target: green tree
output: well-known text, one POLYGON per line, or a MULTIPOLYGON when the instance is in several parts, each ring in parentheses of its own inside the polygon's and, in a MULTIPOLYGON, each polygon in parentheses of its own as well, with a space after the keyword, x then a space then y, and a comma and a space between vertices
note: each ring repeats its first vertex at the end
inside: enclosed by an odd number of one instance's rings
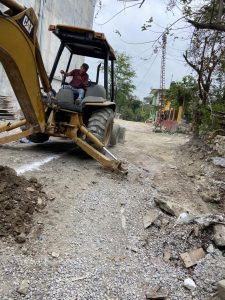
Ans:
POLYGON ((144 121, 148 118, 149 114, 149 105, 139 100, 137 96, 134 95, 135 87, 133 83, 133 79, 135 78, 136 74, 132 67, 131 62, 131 58, 125 53, 117 53, 117 59, 115 63, 115 82, 116 88, 115 99, 117 106, 117 112, 121 113, 123 119, 137 121, 144 121))
POLYGON ((183 4, 183 7, 184 15, 189 23, 193 25, 196 29, 202 29, 215 30, 219 32, 225 32, 224 18, 225 12, 225 4, 224 0, 209 0, 203 1, 203 2, 202 6, 194 6, 194 1, 190 0, 180 0, 179 3, 183 4))
MULTIPOLYGON (((194 133, 197 137, 200 129, 204 127, 211 130, 212 126, 204 126, 208 118, 211 123, 209 116, 208 109, 216 106, 212 104, 212 95, 217 91, 218 93, 218 86, 224 92, 224 85, 221 85, 222 81, 221 80, 224 75, 225 36, 225 32, 217 30, 213 31, 211 26, 205 26, 207 24, 221 24, 221 17, 223 13, 221 9, 221 4, 224 4, 219 0, 214 0, 210 1, 205 1, 204 5, 195 11, 191 10, 190 5, 188 10, 191 18, 187 20, 195 27, 190 44, 190 50, 184 54, 184 58, 191 68, 196 72, 198 85, 199 99, 196 98, 195 108, 193 117, 194 123, 194 133), (203 27, 202 24, 206 24, 203 27)), ((219 100, 214 98, 214 102, 219 100)), ((189 1, 189 6, 192 1, 189 1)), ((185 4, 185 5, 187 9, 187 4, 185 4)))
MULTIPOLYGON (((166 3, 168 12, 178 7, 182 11, 183 16, 176 20, 173 24, 169 24, 165 29, 165 33, 169 36, 173 36, 174 39, 178 38, 173 30, 174 25, 181 20, 186 21, 188 25, 193 25, 193 33, 190 32, 190 44, 187 51, 184 53, 184 57, 187 63, 195 73, 197 81, 197 90, 189 106, 193 112, 192 117, 194 136, 198 137, 199 133, 209 115, 212 120, 213 110, 218 108, 222 109, 225 104, 225 86, 224 82, 225 68, 225 27, 224 23, 225 13, 225 0, 211 0, 199 1, 197 6, 195 0, 167 0, 166 3)), ((151 19, 144 24, 143 30, 148 30, 150 26, 155 22, 151 19)), ((163 32, 155 42, 160 41, 163 34, 163 32)), ((180 86, 176 88, 182 89, 184 87, 180 86)), ((205 126, 205 128, 210 128, 210 126, 205 126)), ((182 25, 182 29, 186 26, 182 25)), ((186 107, 186 112, 189 110, 186 107)))
POLYGON ((172 108, 173 106, 176 110, 180 105, 183 105, 185 118, 189 122, 193 120, 194 109, 193 108, 196 101, 196 98, 198 98, 198 87, 197 82, 193 76, 187 75, 189 76, 182 77, 184 78, 180 81, 176 82, 172 82, 168 92, 167 93, 167 98, 171 100, 172 108))
POLYGON ((117 107, 118 112, 122 112, 121 111, 124 107, 128 106, 131 96, 133 93, 135 89, 135 85, 133 83, 133 79, 135 78, 136 74, 134 70, 132 68, 131 62, 131 58, 125 53, 118 53, 117 51, 116 55, 117 59, 115 63, 115 79, 116 91, 115 96, 117 107))

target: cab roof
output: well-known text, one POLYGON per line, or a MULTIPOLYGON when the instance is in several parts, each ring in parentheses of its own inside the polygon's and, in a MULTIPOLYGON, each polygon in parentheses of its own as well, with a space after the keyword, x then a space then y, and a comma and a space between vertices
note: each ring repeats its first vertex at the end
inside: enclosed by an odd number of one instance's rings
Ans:
POLYGON ((62 43, 64 43, 67 48, 71 53, 84 56, 97 58, 101 59, 105 59, 109 55, 109 60, 116 60, 115 53, 114 51, 107 41, 103 33, 96 32, 90 29, 88 29, 63 25, 49 25, 49 31, 51 31, 59 38, 62 43))

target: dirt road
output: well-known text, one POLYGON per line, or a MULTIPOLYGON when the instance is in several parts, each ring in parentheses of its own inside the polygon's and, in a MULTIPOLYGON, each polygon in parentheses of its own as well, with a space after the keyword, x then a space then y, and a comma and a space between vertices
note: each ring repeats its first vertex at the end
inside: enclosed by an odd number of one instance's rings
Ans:
POLYGON ((111 149, 113 153, 121 159, 129 170, 129 175, 125 177, 105 170, 96 162, 90 159, 71 143, 65 140, 52 140, 47 143, 39 145, 16 142, 0 147, 1 164, 9 166, 27 178, 36 177, 51 201, 48 201, 46 208, 35 215, 33 228, 24 244, 16 244, 13 239, 5 238, 0 239, 0 257, 1 261, 0 278, 0 294, 2 300, 17 299, 46 299, 50 300, 85 299, 119 299, 124 300, 145 299, 149 289, 154 289, 167 295, 169 299, 196 299, 200 300, 211 299, 215 289, 215 283, 225 277, 225 264, 220 251, 215 250, 214 256, 209 253, 195 268, 186 269, 180 258, 180 253, 203 246, 207 248, 210 243, 208 231, 196 236, 191 234, 188 226, 182 228, 175 226, 176 217, 164 213, 158 208, 159 217, 153 225, 145 229, 143 223, 143 218, 149 210, 155 207, 154 199, 170 195, 173 199, 178 211, 187 210, 194 213, 208 213, 208 207, 198 194, 189 177, 184 175, 178 159, 178 148, 189 140, 186 135, 153 133, 151 125, 117 120, 126 128, 126 142, 111 149), (192 292, 182 285, 187 277, 193 277, 196 287, 192 292))

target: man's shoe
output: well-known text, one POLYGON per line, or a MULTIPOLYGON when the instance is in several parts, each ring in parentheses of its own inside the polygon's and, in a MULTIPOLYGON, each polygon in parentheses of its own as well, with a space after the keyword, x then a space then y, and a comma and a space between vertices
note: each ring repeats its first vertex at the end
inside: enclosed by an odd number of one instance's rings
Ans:
POLYGON ((75 105, 80 105, 81 104, 81 100, 80 99, 76 99, 75 101, 75 105))

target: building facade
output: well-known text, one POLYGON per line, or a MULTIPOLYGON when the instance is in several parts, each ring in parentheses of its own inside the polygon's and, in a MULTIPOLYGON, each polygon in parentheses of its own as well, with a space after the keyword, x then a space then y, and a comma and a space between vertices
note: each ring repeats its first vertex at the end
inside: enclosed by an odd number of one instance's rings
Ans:
POLYGON ((157 114, 158 111, 160 107, 160 89, 152 89, 148 97, 145 98, 146 100, 150 105, 150 109, 149 120, 151 121, 155 121, 157 114))
MULTIPOLYGON (((47 73, 49 74, 59 47, 59 41, 51 32, 47 31, 50 24, 54 25, 59 24, 88 28, 92 28, 95 8, 96 0, 65 0, 61 1, 55 0, 16 0, 21 4, 25 5, 27 7, 33 7, 39 20, 38 34, 38 38, 44 63, 47 73)), ((10 97, 15 105, 16 107, 17 103, 14 94, 4 70, 0 63, 0 97, 10 97)), ((57 91, 60 86, 61 80, 60 69, 65 69, 68 61, 69 53, 63 53, 61 60, 55 74, 53 85, 53 88, 57 91)), ((84 57, 75 57, 71 64, 71 68, 79 68, 84 60, 84 57)), ((0 3, 0 10, 5 12, 6 8, 0 3)))

